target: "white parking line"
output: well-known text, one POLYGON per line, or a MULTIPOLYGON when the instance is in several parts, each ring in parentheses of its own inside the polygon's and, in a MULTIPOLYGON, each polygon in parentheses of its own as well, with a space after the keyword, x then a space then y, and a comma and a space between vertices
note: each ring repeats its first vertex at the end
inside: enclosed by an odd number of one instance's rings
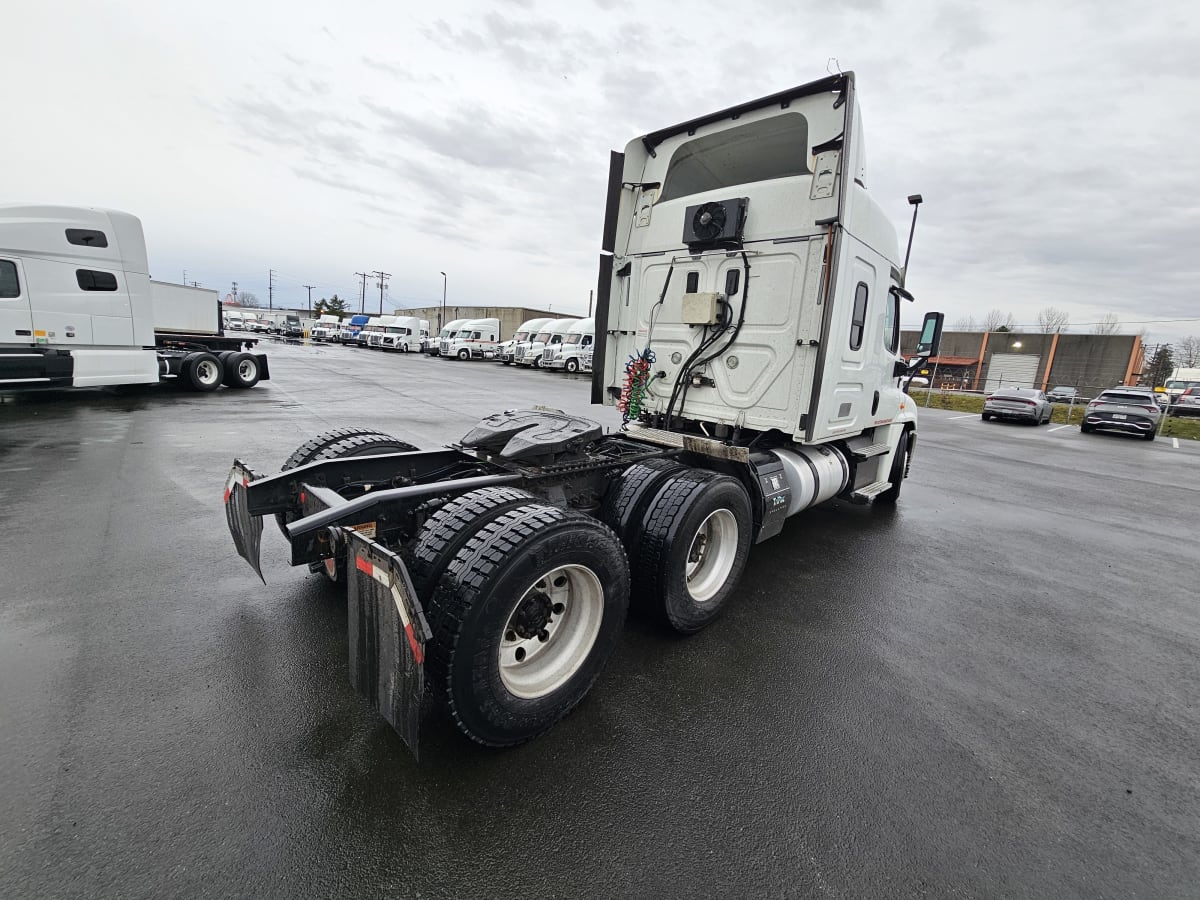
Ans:
POLYGON ((1179 449, 1180 447, 1178 438, 1172 438, 1172 445, 1174 449, 1179 449))
POLYGON ((1065 424, 1048 429, 1053 432, 1067 428, 1071 428, 1075 426, 1069 424, 1065 424))
POLYGON ((957 416, 948 417, 952 420, 957 419, 972 418, 976 418, 976 415, 961 415, 957 416))

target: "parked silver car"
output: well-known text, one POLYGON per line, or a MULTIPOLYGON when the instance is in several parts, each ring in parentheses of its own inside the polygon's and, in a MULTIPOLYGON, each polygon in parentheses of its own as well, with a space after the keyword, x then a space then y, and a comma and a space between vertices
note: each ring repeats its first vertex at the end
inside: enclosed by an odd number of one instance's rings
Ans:
POLYGON ((1139 434, 1147 440, 1154 440, 1159 423, 1163 414, 1153 393, 1145 389, 1118 387, 1103 391, 1100 395, 1088 403, 1081 422, 1081 432, 1086 433, 1098 430, 1112 430, 1139 434))
POLYGON ((1078 400, 1078 393, 1076 387, 1066 386, 1055 386, 1045 394, 1051 402, 1056 402, 1069 403, 1078 400))
POLYGON ((993 418, 1023 421, 1036 425, 1049 423, 1053 412, 1053 405, 1042 391, 1035 389, 1008 388, 996 390, 985 397, 982 419, 986 421, 993 418))

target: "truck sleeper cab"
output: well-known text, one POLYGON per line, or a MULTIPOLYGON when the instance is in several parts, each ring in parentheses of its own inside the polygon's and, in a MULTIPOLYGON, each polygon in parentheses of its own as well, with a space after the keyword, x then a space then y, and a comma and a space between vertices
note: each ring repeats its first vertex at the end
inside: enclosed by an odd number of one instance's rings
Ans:
POLYGON ((578 320, 571 318, 553 319, 543 327, 526 346, 523 354, 514 360, 518 365, 538 368, 542 367, 546 349, 556 349, 562 342, 566 334, 578 320))
POLYGON ((380 348, 386 350, 407 353, 420 348, 420 320, 414 317, 397 316, 389 323, 385 324, 383 333, 380 341, 380 348))
POLYGON ((523 355, 527 344, 538 332, 541 327, 552 320, 551 318, 535 318, 522 323, 509 340, 502 343, 497 350, 496 359, 506 365, 512 364, 518 351, 523 355))
POLYGON ((447 322, 442 328, 436 337, 430 340, 427 352, 431 355, 437 356, 441 355, 441 350, 442 344, 458 333, 462 326, 469 320, 460 318, 447 322))
POLYGON ((486 318, 466 321, 455 335, 445 342, 440 351, 441 356, 460 360, 481 359, 494 355, 499 345, 500 323, 499 318, 486 318))
POLYGON ((590 354, 594 339, 594 318, 578 320, 568 331, 561 344, 553 348, 546 348, 543 352, 543 369, 563 371, 572 374, 579 372, 583 367, 585 354, 590 354))
MULTIPOLYGON (((787 518, 838 496, 855 503, 896 503, 915 447, 916 409, 899 384, 938 351, 942 315, 927 314, 912 359, 900 354, 899 303, 908 298, 894 230, 867 194, 854 74, 844 73, 641 136, 612 158, 599 277, 592 378, 592 402, 618 406, 626 429, 611 434, 589 419, 546 408, 500 412, 484 419, 452 446, 423 452, 387 435, 331 433, 304 444, 297 468, 261 477, 235 460, 226 491, 227 518, 236 548, 258 574, 262 516, 280 515, 293 562, 347 583, 352 681, 416 753, 426 672, 451 719, 469 738, 488 746, 511 746, 539 735, 581 702, 618 638, 632 589, 647 612, 668 629, 691 635, 712 623, 735 592, 753 545, 779 535, 787 518)), ((576 323, 567 320, 541 332, 544 345, 576 323)))

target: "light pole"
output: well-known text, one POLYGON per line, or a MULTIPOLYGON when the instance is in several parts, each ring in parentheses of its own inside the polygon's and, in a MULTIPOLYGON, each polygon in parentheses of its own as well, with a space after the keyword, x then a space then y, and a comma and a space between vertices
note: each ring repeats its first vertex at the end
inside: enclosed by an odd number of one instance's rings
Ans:
POLYGON ((443 276, 443 299, 441 317, 439 320, 438 328, 439 334, 445 322, 446 306, 447 283, 448 281, 446 273, 444 271, 439 273, 443 276))

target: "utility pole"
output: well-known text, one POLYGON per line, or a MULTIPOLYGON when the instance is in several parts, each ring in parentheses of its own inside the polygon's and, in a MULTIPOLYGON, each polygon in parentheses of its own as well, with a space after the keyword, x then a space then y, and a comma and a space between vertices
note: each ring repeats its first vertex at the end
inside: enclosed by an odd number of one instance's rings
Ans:
POLYGON ((311 285, 303 285, 303 287, 307 289, 308 293, 308 310, 311 314, 312 309, 311 292, 315 286, 311 285))
POLYGON ((188 284, 188 281, 186 268, 182 269, 183 275, 183 284, 186 285, 188 284))
POLYGON ((594 291, 589 289, 589 295, 588 316, 590 317, 592 316, 593 298, 594 291))
POLYGON ((273 310, 273 281, 274 273, 273 269, 269 269, 269 309, 273 310))
POLYGON ((232 294, 234 302, 236 303, 238 299, 238 284, 236 281, 232 281, 232 294))
POLYGON ((370 273, 378 277, 378 285, 380 293, 380 310, 379 315, 383 316, 384 290, 387 279, 390 278, 391 273, 386 273, 378 270, 370 273))
POLYGON ((368 273, 356 272, 355 275, 361 279, 361 289, 360 310, 360 314, 365 314, 365 290, 367 275, 368 273))
POLYGON ((444 271, 439 273, 442 274, 444 282, 443 287, 443 298, 441 314, 439 318, 438 328, 439 334, 445 322, 446 308, 446 298, 448 278, 444 271))

